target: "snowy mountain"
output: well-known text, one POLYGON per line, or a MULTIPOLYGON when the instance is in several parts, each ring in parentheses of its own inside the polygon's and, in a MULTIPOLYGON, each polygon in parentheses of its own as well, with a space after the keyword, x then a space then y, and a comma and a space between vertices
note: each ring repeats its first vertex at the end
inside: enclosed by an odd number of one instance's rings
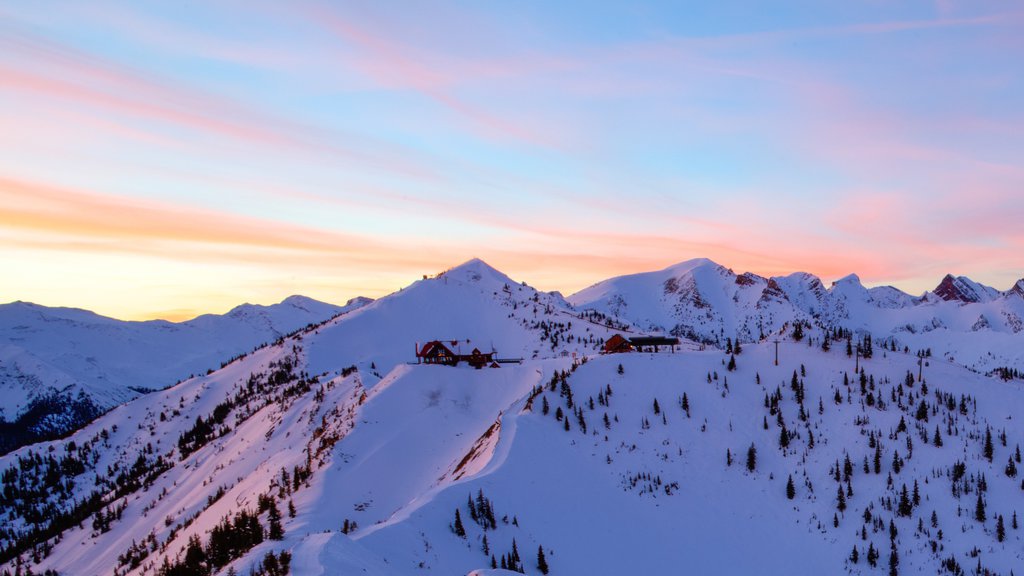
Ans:
POLYGON ((855 274, 836 280, 827 289, 819 278, 802 272, 783 277, 764 278, 750 273, 738 274, 705 258, 684 262, 660 271, 630 275, 603 281, 567 298, 578 310, 593 310, 619 317, 649 330, 659 330, 722 346, 728 337, 750 342, 797 321, 871 334, 877 341, 894 341, 899 348, 930 349, 937 355, 979 371, 990 371, 1001 366, 1024 366, 1024 279, 1004 293, 965 278, 947 275, 934 290, 916 298, 890 286, 866 288, 855 274), (981 338, 973 336, 978 332, 988 334, 981 338))
MULTIPOLYGON (((619 318, 578 312, 557 294, 543 294, 475 260, 248 354, 223 367, 117 407, 68 438, 29 446, 0 458, 0 573, 147 574, 527 574, 883 574, 891 563, 896 574, 1009 574, 1022 565, 1020 452, 1024 383, 1016 373, 988 377, 943 359, 890 350, 876 338, 871 354, 848 356, 843 341, 813 323, 797 334, 780 319, 762 343, 745 343, 738 354, 685 344, 674 352, 598 354, 612 334, 642 331, 619 318), (485 348, 515 362, 479 369, 414 363, 418 343, 439 339, 457 347, 485 348)), ((729 272, 701 262, 677 268, 677 284, 649 277, 617 282, 618 290, 651 288, 703 305, 709 322, 754 319, 753 312, 723 305, 735 294, 703 290, 707 282, 724 287, 729 272)), ((756 310, 810 309, 837 296, 804 274, 775 279, 735 276, 765 289, 736 296, 756 310)), ((852 278, 839 289, 853 318, 868 298, 899 303, 898 294, 858 290, 852 278)), ((625 303, 622 310, 661 313, 660 303, 625 303)), ((986 341, 993 332, 978 330, 962 337, 986 341)), ((866 348, 866 337, 848 335, 866 348)))
POLYGON ((0 447, 5 451, 21 443, 18 438, 27 440, 78 428, 97 414, 151 390, 164 388, 185 377, 219 367, 222 362, 309 324, 322 322, 340 313, 365 305, 369 300, 355 299, 343 308, 300 296, 292 296, 273 306, 244 304, 223 315, 204 315, 179 324, 165 321, 130 322, 104 317, 85 310, 47 307, 20 301, 0 306, 0 417, 8 421, 0 447))

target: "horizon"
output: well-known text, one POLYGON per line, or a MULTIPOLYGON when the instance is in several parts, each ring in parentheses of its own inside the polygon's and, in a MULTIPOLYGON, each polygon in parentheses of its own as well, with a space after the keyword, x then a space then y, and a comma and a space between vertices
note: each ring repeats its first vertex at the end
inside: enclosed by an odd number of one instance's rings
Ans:
MULTIPOLYGON (((787 276, 791 274, 811 274, 820 280, 826 288, 830 289, 835 282, 850 276, 857 276, 865 288, 892 287, 916 298, 933 291, 945 277, 936 282, 934 286, 919 293, 908 292, 890 284, 865 284, 856 271, 833 278, 824 278, 809 272, 796 270, 781 274, 765 275, 749 270, 739 271, 725 264, 703 257, 698 257, 680 261, 658 269, 637 271, 598 280, 580 288, 570 291, 563 291, 556 288, 548 289, 535 285, 527 279, 518 277, 492 265, 483 258, 473 257, 470 259, 426 275, 431 278, 442 273, 465 265, 477 260, 505 275, 517 283, 522 282, 544 292, 558 292, 567 298, 581 291, 606 281, 625 276, 660 272, 676 266, 698 260, 706 260, 711 263, 728 269, 738 276, 749 272, 766 278, 787 276)), ((250 305, 265 306, 280 304, 293 297, 304 297, 328 304, 342 306, 357 298, 370 298, 374 300, 398 293, 424 277, 412 279, 406 284, 378 296, 356 295, 340 301, 325 300, 297 292, 283 296, 276 300, 257 302, 248 301, 238 302, 225 309, 220 309, 197 311, 191 308, 180 308, 175 311, 181 315, 156 315, 137 317, 119 317, 96 310, 74 306, 51 304, 20 299, 3 303, 5 305, 19 302, 53 308, 79 309, 122 321, 145 321, 162 320, 177 323, 189 321, 201 316, 210 314, 219 315, 226 314, 238 307, 250 305)), ((1005 288, 994 286, 988 286, 1003 292, 1013 287, 1016 282, 1005 288)), ((964 276, 954 273, 947 273, 955 277, 964 276)))
POLYGON ((0 30, 0 266, 8 272, 0 286, 0 300, 80 308, 121 319, 182 319, 229 310, 243 302, 273 304, 294 293, 336 304, 360 296, 378 298, 474 256, 540 289, 570 294, 611 277, 664 269, 692 255, 767 277, 805 271, 829 282, 854 272, 866 286, 890 285, 915 296, 934 288, 948 272, 1004 291, 1024 275, 1024 165, 1024 82, 1016 56, 1024 51, 1024 9, 1007 3, 942 1, 846 6, 784 2, 766 13, 755 3, 609 5, 527 3, 343 5, 316 2, 132 5, 105 2, 4 5, 0 30))

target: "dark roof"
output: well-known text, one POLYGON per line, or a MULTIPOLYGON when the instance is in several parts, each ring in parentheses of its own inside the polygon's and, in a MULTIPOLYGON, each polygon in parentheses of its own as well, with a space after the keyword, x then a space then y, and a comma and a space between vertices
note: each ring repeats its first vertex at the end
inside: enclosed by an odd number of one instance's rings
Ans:
POLYGON ((639 336, 628 339, 633 346, 649 346, 672 345, 678 345, 680 341, 675 337, 651 336, 639 336))

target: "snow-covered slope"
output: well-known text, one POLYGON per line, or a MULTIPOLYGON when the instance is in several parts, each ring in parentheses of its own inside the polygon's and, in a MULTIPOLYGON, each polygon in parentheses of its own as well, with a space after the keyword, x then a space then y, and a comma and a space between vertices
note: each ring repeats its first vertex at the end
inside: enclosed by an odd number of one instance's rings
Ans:
POLYGON ((163 388, 191 375, 220 367, 223 362, 311 323, 318 323, 366 304, 367 299, 355 299, 344 308, 293 295, 278 304, 265 306, 247 304, 236 307, 224 315, 206 315, 181 323, 163 321, 127 322, 101 316, 79 309, 51 308, 23 302, 0 305, 0 415, 10 423, 31 410, 31 425, 44 431, 62 432, 69 422, 81 426, 80 416, 89 416, 66 412, 73 400, 80 402, 95 414, 134 398, 147 391, 163 388))
MULTIPOLYGON (((26 447, 0 458, 0 569, 69 574, 462 574, 541 573, 541 553, 551 574, 704 573, 729 574, 881 574, 892 557, 898 573, 957 573, 957 568, 1004 575, 1022 565, 1020 457, 1024 380, 988 377, 944 360, 876 348, 870 359, 847 356, 840 342, 823 351, 824 330, 809 326, 799 342, 782 329, 733 358, 714 348, 657 354, 595 355, 611 328, 579 318, 560 298, 513 282, 481 261, 473 261, 235 360, 222 368, 120 406, 67 439, 26 447), (483 369, 409 364, 416 342, 438 337, 492 343, 502 357, 524 357, 523 363, 483 369)), ((747 278, 764 286, 761 294, 738 293, 763 309, 795 300, 808 315, 824 290, 803 274, 777 279, 747 278)), ((840 289, 854 314, 866 298, 852 281, 840 289)), ((702 282, 729 276, 700 262, 702 282)), ((720 307, 728 291, 698 295, 720 307)))
MULTIPOLYGON (((440 317, 460 306, 468 311, 448 329, 491 334, 507 348, 530 351, 544 342, 513 314, 523 309, 490 290, 504 280, 479 263, 472 263, 247 356, 219 370, 120 406, 68 439, 29 447, 0 458, 4 490, 0 492, 0 538, 9 569, 14 551, 37 573, 50 569, 65 574, 240 574, 287 562, 292 574, 500 574, 501 565, 538 575, 540 548, 551 574, 705 573, 728 574, 878 574, 895 551, 898 573, 941 573, 944 565, 1008 574, 1024 561, 1022 533, 1012 518, 1023 511, 1016 453, 1024 431, 1016 416, 1024 407, 1024 381, 989 378, 945 361, 878 349, 869 360, 847 357, 841 345, 821 351, 822 333, 810 327, 800 343, 782 335, 777 366, 772 343, 748 344, 730 372, 719 350, 589 356, 582 365, 540 345, 537 359, 481 369, 396 363, 382 378, 351 365, 342 343, 367 340, 376 314, 382 331, 405 346, 416 332, 396 333, 389 316, 434 301, 440 317), (868 550, 878 550, 877 567, 868 566, 868 550), (985 509, 975 520, 979 492, 985 509), (749 447, 757 451, 748 469, 749 447)), ((523 288, 526 303, 541 296, 523 288)))
POLYGON ((916 298, 891 287, 866 288, 855 274, 837 280, 827 289, 818 277, 801 272, 782 277, 764 278, 750 273, 738 274, 707 259, 695 259, 658 271, 614 278, 599 283, 567 298, 580 310, 593 310, 617 316, 651 330, 662 330, 723 346, 729 337, 753 342, 795 320, 871 334, 878 340, 894 339, 900 348, 931 349, 933 353, 981 372, 1004 366, 1024 367, 1024 297, 1023 280, 1004 293, 962 277, 946 276, 934 291, 916 298))

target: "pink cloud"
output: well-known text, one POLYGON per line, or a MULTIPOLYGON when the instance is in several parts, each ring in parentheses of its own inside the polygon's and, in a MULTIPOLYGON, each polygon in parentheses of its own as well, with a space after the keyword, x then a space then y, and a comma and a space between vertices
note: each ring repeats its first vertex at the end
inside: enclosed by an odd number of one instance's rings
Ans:
POLYGON ((0 79, 8 89, 76 102, 102 109, 109 113, 152 120, 244 143, 299 153, 311 153, 342 158, 350 162, 382 168, 418 179, 437 179, 436 170, 428 163, 417 160, 422 154, 363 137, 313 127, 251 109, 246 103, 223 98, 205 91, 153 77, 149 74, 103 60, 61 44, 20 33, 0 36, 0 48, 8 57, 17 55, 20 59, 17 65, 0 63, 0 79))

